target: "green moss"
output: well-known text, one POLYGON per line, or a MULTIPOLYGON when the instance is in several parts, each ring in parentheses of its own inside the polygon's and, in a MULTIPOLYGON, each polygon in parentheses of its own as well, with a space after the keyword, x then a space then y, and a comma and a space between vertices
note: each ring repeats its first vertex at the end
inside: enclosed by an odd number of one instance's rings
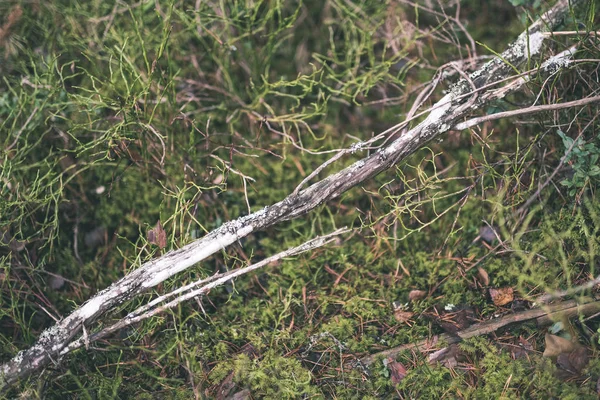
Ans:
POLYGON ((253 360, 245 354, 237 355, 234 360, 218 364, 211 372, 211 379, 216 383, 221 382, 230 372, 234 374, 234 382, 241 388, 249 388, 254 396, 258 396, 262 398, 296 398, 304 396, 312 396, 316 394, 315 388, 311 386, 311 374, 295 360, 278 355, 268 350, 260 360, 253 360))

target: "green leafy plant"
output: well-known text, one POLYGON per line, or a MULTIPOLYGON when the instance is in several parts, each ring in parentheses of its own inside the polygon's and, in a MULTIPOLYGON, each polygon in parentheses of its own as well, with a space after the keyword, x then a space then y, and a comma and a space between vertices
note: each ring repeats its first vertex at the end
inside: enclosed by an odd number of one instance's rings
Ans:
POLYGON ((575 140, 571 138, 559 129, 557 132, 562 139, 565 148, 564 161, 566 163, 570 162, 572 168, 574 172, 572 177, 562 180, 561 184, 569 189, 569 195, 573 196, 587 187, 592 187, 600 181, 600 167, 596 164, 600 156, 600 150, 595 143, 585 143, 581 137, 576 138, 575 140))

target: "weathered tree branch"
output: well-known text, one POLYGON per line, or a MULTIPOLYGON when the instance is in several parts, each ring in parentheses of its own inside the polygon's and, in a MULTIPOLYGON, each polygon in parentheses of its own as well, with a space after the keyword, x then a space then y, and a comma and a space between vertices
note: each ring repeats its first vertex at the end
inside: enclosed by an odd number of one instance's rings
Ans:
POLYGON ((471 95, 473 88, 480 89, 488 84, 505 79, 512 74, 529 59, 539 60, 545 37, 544 32, 551 31, 561 25, 569 12, 569 7, 581 4, 584 0, 561 0, 517 38, 501 56, 494 58, 479 69, 457 83, 433 108, 425 120, 399 137, 388 146, 323 179, 277 203, 251 214, 226 223, 203 238, 141 266, 107 288, 101 291, 54 326, 43 332, 35 345, 21 352, 0 367, 0 389, 8 386, 40 369, 57 358, 72 341, 89 324, 124 302, 144 292, 255 231, 261 230, 280 222, 298 217, 395 165, 434 138, 442 134, 493 99, 503 96, 521 86, 514 85, 501 91, 476 91, 471 95))
POLYGON ((133 311, 116 323, 90 336, 86 335, 72 342, 61 351, 61 356, 90 343, 99 340, 116 331, 159 314, 180 304, 185 301, 208 294, 211 290, 226 283, 233 279, 264 267, 269 264, 287 257, 294 256, 315 249, 333 241, 335 236, 349 232, 348 228, 342 228, 330 233, 314 238, 300 245, 281 252, 248 266, 217 274, 197 281, 175 290, 159 297, 133 311))

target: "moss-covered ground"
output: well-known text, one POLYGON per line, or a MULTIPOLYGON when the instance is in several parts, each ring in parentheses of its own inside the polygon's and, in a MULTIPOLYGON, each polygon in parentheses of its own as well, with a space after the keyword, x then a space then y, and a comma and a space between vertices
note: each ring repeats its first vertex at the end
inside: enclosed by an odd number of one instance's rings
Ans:
MULTIPOLYGON (((190 242, 227 221, 281 200, 336 150, 369 138, 403 120, 419 92, 441 65, 473 55, 469 38, 453 18, 457 6, 448 6, 445 18, 401 1, 167 1, 0 1, 0 361, 5 361, 34 342, 41 332, 87 299, 142 263, 190 242), (165 249, 149 242, 147 232, 160 221, 168 236, 165 249)), ((351 364, 362 356, 445 333, 443 307, 468 310, 474 322, 504 314, 544 293, 571 288, 598 275, 599 230, 597 108, 590 107, 487 123, 470 132, 452 132, 411 156, 409 160, 305 216, 256 233, 125 305, 104 322, 114 321, 152 296, 201 277, 247 264, 344 225, 355 229, 336 243, 241 278, 201 299, 132 327, 70 355, 5 394, 27 398, 226 398, 236 393, 247 398, 597 398, 599 319, 562 320, 562 328, 587 349, 590 362, 565 379, 554 359, 543 357, 545 329, 525 323, 462 343, 457 364, 429 363, 426 356, 411 350, 392 360, 378 361, 367 371, 351 364), (519 209, 555 171, 571 141, 581 134, 576 150, 533 202, 519 209), (489 289, 513 288, 514 303, 498 307, 489 296, 489 289), (402 380, 392 377, 394 361, 407 368, 402 380), (524 356, 509 350, 516 342, 529 349, 524 356), (406 304, 407 319, 393 307, 406 304)), ((460 19, 480 56, 502 51, 547 6, 546 2, 470 1, 461 1, 460 19)), ((528 89, 484 111, 490 113, 529 104, 540 93, 540 103, 576 100, 597 91, 598 40, 584 34, 556 39, 556 49, 581 41, 579 58, 597 60, 560 73, 550 81, 531 81, 528 89)), ((595 30, 597 2, 592 1, 566 23, 565 30, 595 30)), ((325 169, 321 177, 365 155, 357 151, 325 169)), ((442 81, 433 100, 456 78, 442 81)), ((594 296, 589 289, 576 297, 594 296)))

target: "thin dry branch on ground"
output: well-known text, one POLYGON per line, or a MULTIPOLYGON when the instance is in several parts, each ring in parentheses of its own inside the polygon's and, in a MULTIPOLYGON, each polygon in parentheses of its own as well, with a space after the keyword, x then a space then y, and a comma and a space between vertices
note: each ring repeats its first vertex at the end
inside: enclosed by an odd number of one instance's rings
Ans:
POLYGON ((116 331, 154 316, 173 308, 185 301, 206 295, 213 289, 225 284, 233 279, 257 270, 284 258, 298 255, 325 245, 333 241, 336 236, 349 232, 348 228, 341 228, 333 232, 314 238, 298 246, 286 250, 245 267, 236 269, 223 273, 216 274, 207 278, 196 281, 159 297, 133 311, 116 323, 90 336, 86 335, 72 342, 60 352, 64 355, 83 346, 88 347, 91 342, 99 340, 116 331))
MULTIPOLYGON (((197 241, 144 264, 107 288, 101 291, 54 326, 43 332, 35 345, 21 352, 0 367, 0 388, 4 388, 36 372, 51 362, 55 362, 76 337, 89 330, 94 335, 92 322, 113 310, 118 306, 250 234, 281 222, 302 216, 315 208, 398 163, 436 137, 448 131, 491 101, 499 99, 520 88, 530 78, 524 77, 493 91, 492 85, 515 75, 515 70, 530 60, 541 63, 546 32, 552 31, 561 25, 569 13, 570 7, 582 4, 584 0, 561 0, 517 38, 500 56, 496 57, 471 74, 463 76, 441 100, 434 105, 425 120, 403 133, 387 146, 302 190, 293 193, 281 201, 248 215, 226 223, 197 241)), ((532 76, 551 72, 540 69, 532 72, 532 76)), ((355 149, 360 150, 364 147, 354 145, 355 149)), ((392 134, 405 125, 400 125, 392 134)))
POLYGON ((360 364, 367 367, 374 363, 378 359, 391 357, 395 357, 402 352, 406 350, 416 349, 422 352, 428 352, 440 350, 435 344, 442 343, 449 345, 457 343, 463 340, 492 333, 502 328, 514 323, 521 323, 533 320, 536 320, 538 327, 547 326, 554 322, 558 316, 569 318, 579 315, 588 316, 600 312, 600 301, 579 304, 575 299, 563 302, 516 313, 512 313, 499 318, 490 320, 473 325, 468 328, 458 332, 454 335, 444 334, 420 341, 416 343, 412 343, 400 346, 367 356, 359 360, 360 364))

